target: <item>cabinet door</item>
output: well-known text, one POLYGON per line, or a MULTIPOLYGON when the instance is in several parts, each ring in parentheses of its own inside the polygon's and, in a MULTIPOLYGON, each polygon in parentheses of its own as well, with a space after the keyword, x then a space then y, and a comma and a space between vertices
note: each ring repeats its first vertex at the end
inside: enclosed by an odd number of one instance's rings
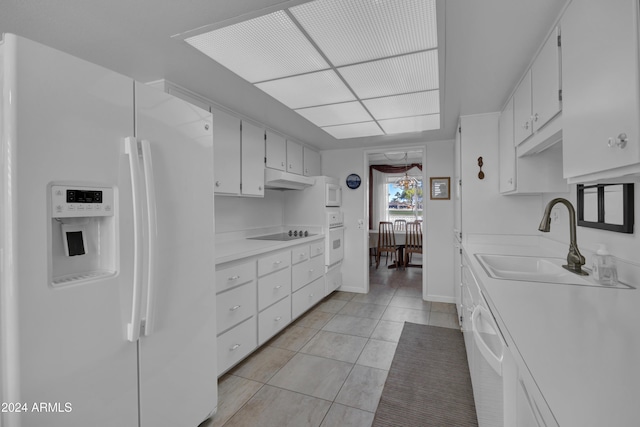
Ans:
POLYGON ((246 122, 242 122, 242 158, 241 169, 242 185, 241 189, 243 195, 260 196, 264 196, 264 178, 265 136, 264 129, 246 122))
POLYGON ((240 164, 241 158, 240 119, 232 116, 220 110, 212 109, 213 119, 214 159, 214 192, 217 194, 240 194, 240 164))
POLYGON ((287 171, 288 172, 301 175, 303 174, 303 146, 293 141, 287 140, 286 143, 287 171))
POLYGON ((638 49, 638 2, 634 0, 612 0, 608 1, 573 1, 568 7, 561 20, 562 34, 563 130, 564 177, 574 177, 640 163, 639 136, 640 111, 639 104, 638 49), (628 141, 624 149, 617 146, 618 138, 626 135, 628 141))
POLYGON ((319 152, 312 150, 307 147, 303 147, 303 153, 304 175, 307 176, 317 176, 321 175, 321 157, 319 152))
POLYGON ((508 103, 501 115, 499 121, 499 148, 500 180, 499 189, 501 193, 509 192, 516 189, 516 152, 514 142, 514 120, 513 97, 508 103))
POLYGON ((532 95, 531 92, 531 70, 529 70, 520 84, 513 97, 514 101, 514 124, 515 144, 518 145, 530 136, 532 135, 531 112, 532 95))
POLYGON ((557 27, 546 42, 533 64, 531 70, 532 100, 532 124, 534 132, 541 128, 561 110, 560 96, 560 49, 558 45, 558 31, 557 27))
POLYGON ((283 171, 286 170, 286 140, 281 136, 267 130, 266 133, 266 167, 283 171))

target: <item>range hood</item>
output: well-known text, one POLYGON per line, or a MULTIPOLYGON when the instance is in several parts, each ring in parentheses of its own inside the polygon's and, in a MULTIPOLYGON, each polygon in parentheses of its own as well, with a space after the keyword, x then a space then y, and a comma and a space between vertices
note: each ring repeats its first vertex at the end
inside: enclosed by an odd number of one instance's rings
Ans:
POLYGON ((313 178, 268 168, 265 168, 265 188, 285 190, 302 190, 314 184, 316 180, 313 178))

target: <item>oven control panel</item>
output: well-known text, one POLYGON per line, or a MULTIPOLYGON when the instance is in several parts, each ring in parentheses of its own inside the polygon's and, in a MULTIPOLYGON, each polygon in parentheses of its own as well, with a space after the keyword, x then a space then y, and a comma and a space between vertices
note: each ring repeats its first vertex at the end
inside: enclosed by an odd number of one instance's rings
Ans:
POLYGON ((98 217, 113 216, 114 202, 114 191, 112 187, 93 187, 55 185, 51 187, 51 210, 53 218, 92 217, 98 217))

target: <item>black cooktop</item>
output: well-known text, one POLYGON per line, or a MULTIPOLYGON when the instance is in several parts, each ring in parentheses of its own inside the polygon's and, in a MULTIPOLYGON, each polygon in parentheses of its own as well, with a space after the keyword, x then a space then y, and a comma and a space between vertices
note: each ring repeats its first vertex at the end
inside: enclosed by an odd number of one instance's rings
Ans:
POLYGON ((316 234, 311 234, 307 232, 301 232, 295 231, 297 232, 285 232, 274 234, 269 235, 252 237, 247 238, 253 240, 266 240, 283 241, 287 241, 294 240, 315 235, 316 234))

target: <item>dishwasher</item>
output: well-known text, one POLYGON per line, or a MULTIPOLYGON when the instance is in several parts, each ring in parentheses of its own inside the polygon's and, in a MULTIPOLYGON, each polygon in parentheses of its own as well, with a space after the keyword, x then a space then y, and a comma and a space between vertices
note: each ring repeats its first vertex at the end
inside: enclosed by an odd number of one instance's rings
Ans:
POLYGON ((462 279, 463 287, 462 291, 463 301, 463 332, 467 349, 468 360, 479 427, 505 427, 505 418, 510 420, 510 415, 505 414, 505 409, 512 405, 505 405, 505 398, 510 399, 510 392, 505 392, 505 388, 510 389, 510 385, 513 379, 514 364, 498 326, 485 300, 477 281, 468 265, 467 260, 463 258, 462 279))

